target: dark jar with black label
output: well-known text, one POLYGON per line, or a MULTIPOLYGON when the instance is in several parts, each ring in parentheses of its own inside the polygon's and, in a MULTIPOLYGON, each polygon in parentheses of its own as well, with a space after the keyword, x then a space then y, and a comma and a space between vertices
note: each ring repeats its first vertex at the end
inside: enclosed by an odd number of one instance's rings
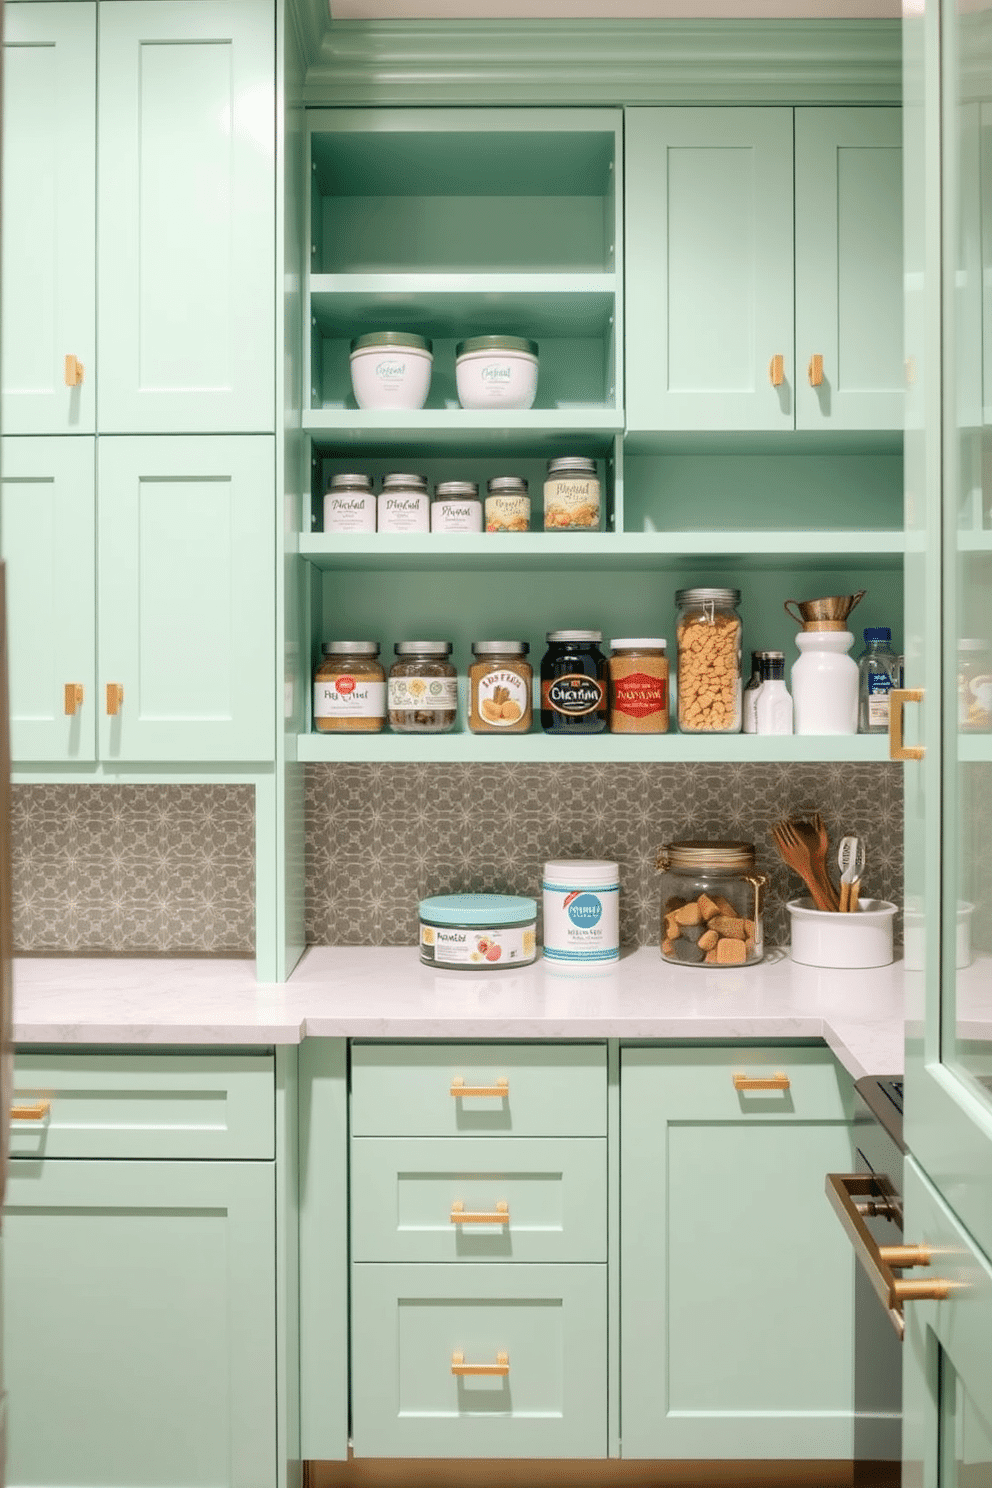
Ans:
POLYGON ((607 726, 608 676, 606 659, 599 648, 603 633, 593 630, 561 630, 547 633, 548 649, 541 663, 541 725, 545 732, 572 734, 591 734, 605 731, 607 726))

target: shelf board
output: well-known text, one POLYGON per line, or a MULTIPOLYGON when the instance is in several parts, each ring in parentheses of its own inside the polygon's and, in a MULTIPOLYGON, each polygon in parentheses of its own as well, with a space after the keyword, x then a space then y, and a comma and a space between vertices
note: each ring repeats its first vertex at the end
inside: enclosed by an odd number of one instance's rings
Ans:
POLYGON ((973 735, 959 734, 957 745, 957 758, 960 763, 992 763, 992 734, 977 734, 973 735))
POLYGON ((612 452, 614 438, 623 432, 623 413, 615 409, 581 407, 560 409, 501 410, 430 409, 418 410, 364 410, 337 408, 304 411, 303 426, 319 451, 364 449, 449 450, 462 454, 533 450, 539 454, 555 453, 558 442, 567 438, 571 452, 603 456, 612 452))
POLYGON ((688 562, 725 563, 742 568, 761 569, 802 566, 806 571, 856 563, 860 571, 896 568, 903 552, 902 532, 828 531, 697 532, 469 534, 301 534, 298 551, 319 570, 459 570, 564 568, 582 570, 635 569, 668 570, 681 568, 688 562))
POLYGON ((956 547, 959 552, 992 553, 992 530, 958 530, 956 547))
POLYGON ((312 275, 309 282, 309 309, 324 336, 352 338, 367 323, 371 311, 387 317, 390 329, 418 332, 434 339, 463 338, 470 327, 483 327, 486 333, 526 334, 530 338, 604 338, 616 313, 618 278, 613 272, 555 273, 391 273, 312 275))
POLYGON ((297 738, 297 760, 305 762, 346 763, 363 762, 386 763, 604 763, 745 763, 749 762, 864 763, 889 761, 887 736, 852 735, 832 736, 685 735, 674 733, 659 735, 629 735, 603 734, 566 739, 537 730, 528 734, 505 737, 459 732, 427 735, 379 734, 304 734, 297 738))

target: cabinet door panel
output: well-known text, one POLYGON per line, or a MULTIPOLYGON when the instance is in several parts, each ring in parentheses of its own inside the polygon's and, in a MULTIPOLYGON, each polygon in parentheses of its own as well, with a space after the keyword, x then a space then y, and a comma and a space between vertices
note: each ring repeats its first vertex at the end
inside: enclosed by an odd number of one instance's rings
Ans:
POLYGON ((29 3, 8 5, 4 15, 2 263, 2 393, 0 421, 4 434, 93 432, 95 407, 95 248, 96 6, 88 3, 29 3), (70 388, 65 381, 65 355, 74 355, 84 366, 83 382, 70 388))
POLYGON ((100 1484, 102 1488, 132 1488, 136 1483, 229 1485, 244 1488, 275 1482, 274 1182, 272 1164, 61 1161, 18 1160, 11 1162, 4 1225, 3 1357, 10 1404, 8 1485, 100 1484))
POLYGON ((2 447, 2 496, 0 500, 0 550, 7 563, 7 586, 12 757, 16 760, 94 760, 95 752, 94 440, 55 438, 5 438, 2 447), (83 690, 82 701, 72 715, 66 713, 66 685, 79 684, 83 690))
POLYGON ((100 43, 99 345, 101 364, 99 427, 107 432, 200 431, 271 431, 274 426, 274 75, 272 10, 263 0, 180 0, 168 5, 151 2, 106 7, 101 14, 100 43))
POLYGON ((626 298, 637 313, 628 319, 626 402, 629 429, 792 429, 793 259, 792 112, 786 109, 631 109, 626 115, 626 298), (783 357, 783 383, 773 386, 768 366, 775 355, 783 357))
POLYGON ((100 439, 98 454, 100 519, 99 658, 101 756, 106 759, 267 759, 274 749, 274 524, 273 507, 274 449, 270 437, 182 439, 100 439), (117 715, 107 715, 103 690, 108 683, 124 686, 123 702, 117 715))
POLYGON ((902 303, 902 184, 901 111, 899 109, 796 109, 796 423, 799 428, 902 429, 904 395, 902 303), (823 357, 823 382, 813 387, 808 366, 815 353, 823 357))

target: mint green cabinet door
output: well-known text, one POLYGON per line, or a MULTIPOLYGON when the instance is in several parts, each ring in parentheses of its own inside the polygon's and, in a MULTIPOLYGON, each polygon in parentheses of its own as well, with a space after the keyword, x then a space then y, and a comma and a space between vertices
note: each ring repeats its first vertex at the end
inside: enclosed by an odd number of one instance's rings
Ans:
POLYGON ((0 551, 7 564, 11 745, 15 761, 93 761, 96 747, 95 636, 95 581, 94 440, 90 438, 29 437, 4 439, 0 451, 0 551))
POLYGON ((135 1483, 256 1488, 276 1482, 275 1403, 275 1212, 272 1164, 16 1160, 11 1163, 4 1226, 3 1359, 9 1406, 7 1482, 13 1488, 90 1484, 105 1488, 132 1488, 135 1483))
POLYGON ((275 121, 273 10, 268 0, 141 0, 102 8, 99 45, 98 345, 100 360, 98 418, 101 432, 243 432, 274 430, 274 343, 275 121))
POLYGON ((93 432, 95 413, 95 251, 96 5, 87 0, 82 3, 11 3, 4 8, 2 305, 0 426, 4 434, 93 432), (66 356, 82 362, 82 382, 66 385, 66 356))
POLYGON ((99 749, 104 760, 231 760, 272 758, 274 747, 274 449, 271 437, 101 438, 98 442, 99 536, 99 749), (114 712, 106 688, 123 689, 114 712))
POLYGON ((793 425, 793 214, 792 111, 788 109, 634 109, 625 115, 626 241, 625 293, 629 309, 626 336, 626 403, 628 428, 633 431, 676 429, 791 429, 793 425), (772 361, 782 357, 782 383, 772 383, 772 361))
POLYGON ((895 108, 829 109, 797 108, 795 112, 796 192, 796 426, 803 429, 902 429, 904 416, 901 111, 895 108), (822 374, 813 361, 822 358, 822 374))

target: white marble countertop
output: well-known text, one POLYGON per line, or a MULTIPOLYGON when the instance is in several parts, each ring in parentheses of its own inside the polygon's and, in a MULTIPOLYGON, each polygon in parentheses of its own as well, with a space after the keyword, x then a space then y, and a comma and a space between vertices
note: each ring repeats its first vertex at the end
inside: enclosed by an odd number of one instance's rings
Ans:
POLYGON ((831 971, 799 966, 782 950, 772 950, 760 965, 748 969, 677 967, 663 962, 656 946, 625 953, 615 968, 593 976, 572 978, 546 969, 543 961, 511 972, 438 972, 421 965, 415 947, 363 948, 310 948, 287 984, 258 984, 251 960, 18 958, 14 971, 14 1041, 39 1044, 216 1045, 296 1044, 306 1036, 418 1039, 602 1039, 607 1037, 672 1040, 823 1039, 853 1076, 897 1074, 903 1069, 903 969, 901 961, 874 971, 831 971))

